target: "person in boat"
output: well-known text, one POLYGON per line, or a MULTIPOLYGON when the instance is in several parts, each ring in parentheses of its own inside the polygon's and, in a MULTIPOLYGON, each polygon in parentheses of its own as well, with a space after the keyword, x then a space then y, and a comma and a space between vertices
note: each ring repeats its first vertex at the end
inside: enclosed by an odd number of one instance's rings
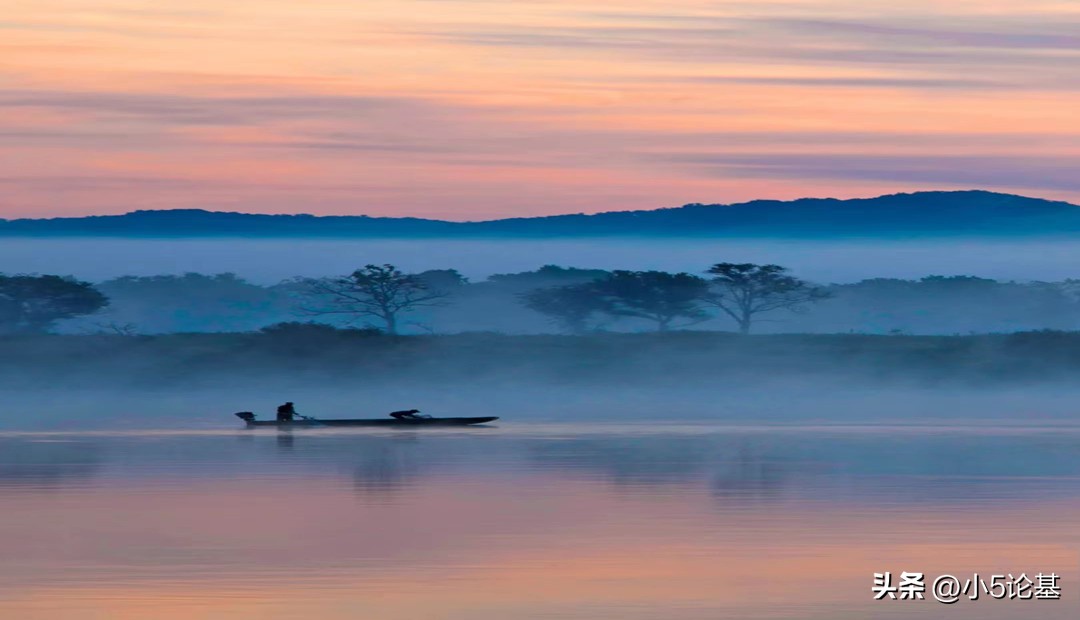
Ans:
POLYGON ((415 414, 421 413, 416 409, 410 409, 412 410, 396 411, 389 414, 393 418, 400 420, 417 419, 421 418, 415 414))
POLYGON ((286 402, 285 404, 281 405, 277 408, 277 422, 292 422, 296 413, 293 402, 286 402))

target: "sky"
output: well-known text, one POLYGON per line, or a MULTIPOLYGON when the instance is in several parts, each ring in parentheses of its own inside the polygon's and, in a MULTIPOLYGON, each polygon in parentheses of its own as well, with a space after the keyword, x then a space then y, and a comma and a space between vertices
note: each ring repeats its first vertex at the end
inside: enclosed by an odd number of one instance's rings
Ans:
POLYGON ((726 203, 758 198, 859 197, 924 189, 986 189, 1080 202, 1080 3, 1075 0, 620 0, 303 0, 0 0, 0 218, 120 213, 138 209, 195 208, 252 212, 416 216, 458 220, 678 206, 687 202, 726 203))

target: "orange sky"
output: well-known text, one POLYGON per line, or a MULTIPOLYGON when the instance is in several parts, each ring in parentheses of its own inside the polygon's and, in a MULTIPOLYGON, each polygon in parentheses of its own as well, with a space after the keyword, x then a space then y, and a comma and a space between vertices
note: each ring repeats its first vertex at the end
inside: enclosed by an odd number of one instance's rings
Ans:
POLYGON ((124 212, 138 208, 202 208, 249 211, 411 215, 463 219, 824 195, 847 197, 920 189, 983 188, 1080 201, 1080 73, 1080 4, 1070 0, 911 0, 901 3, 858 0, 622 0, 540 0, 502 3, 485 0, 246 0, 164 3, 147 0, 0 0, 0 217, 124 212))

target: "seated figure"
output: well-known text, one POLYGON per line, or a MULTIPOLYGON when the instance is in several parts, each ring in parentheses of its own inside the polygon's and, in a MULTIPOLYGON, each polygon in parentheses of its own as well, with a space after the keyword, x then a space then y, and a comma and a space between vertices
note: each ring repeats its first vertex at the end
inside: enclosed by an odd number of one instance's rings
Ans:
POLYGON ((292 422, 296 413, 293 402, 288 402, 277 408, 277 422, 292 422))

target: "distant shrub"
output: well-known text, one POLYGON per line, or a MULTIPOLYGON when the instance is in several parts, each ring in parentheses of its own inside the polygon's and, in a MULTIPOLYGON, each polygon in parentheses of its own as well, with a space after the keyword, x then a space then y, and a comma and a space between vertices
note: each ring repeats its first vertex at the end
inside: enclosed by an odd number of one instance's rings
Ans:
POLYGON ((352 335, 365 336, 381 336, 386 335, 385 331, 379 328, 371 326, 364 326, 366 327, 352 328, 346 328, 338 331, 352 335))
POLYGON ((346 335, 380 336, 384 334, 383 330, 375 327, 351 328, 341 328, 330 324, 311 321, 307 322, 292 321, 294 322, 281 322, 261 328, 259 333, 285 338, 313 338, 336 337, 346 335))
POLYGON ((337 327, 325 323, 292 321, 294 322, 283 322, 277 323, 263 327, 259 331, 264 334, 284 336, 334 334, 340 331, 337 327))

